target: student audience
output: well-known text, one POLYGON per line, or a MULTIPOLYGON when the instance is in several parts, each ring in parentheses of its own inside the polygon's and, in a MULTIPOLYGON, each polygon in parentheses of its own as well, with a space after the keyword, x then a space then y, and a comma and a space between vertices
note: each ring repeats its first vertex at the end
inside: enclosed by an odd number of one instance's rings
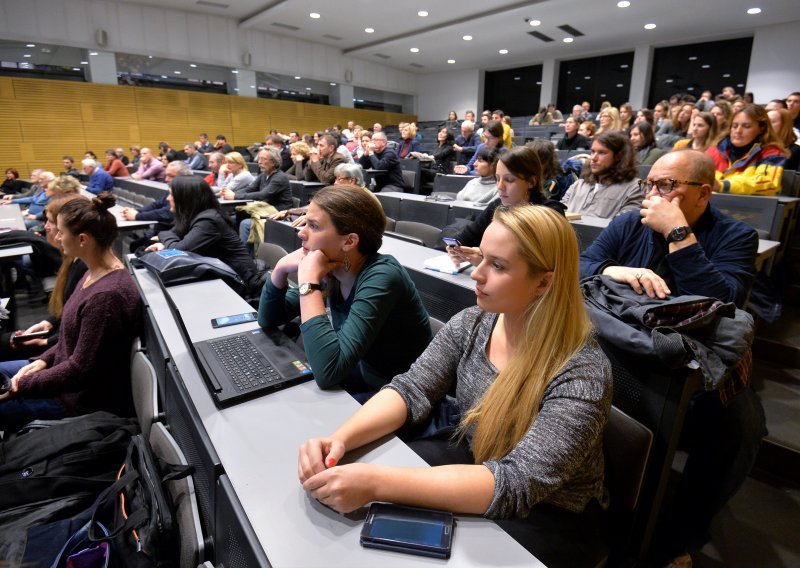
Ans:
POLYGON ((220 175, 216 184, 220 189, 220 198, 228 200, 235 199, 235 193, 242 188, 251 185, 255 179, 249 170, 243 156, 238 152, 233 151, 224 156, 224 163, 225 173, 220 175))
POLYGON ((559 140, 556 148, 559 150, 589 149, 591 144, 589 139, 579 133, 579 124, 573 116, 568 116, 564 123, 565 136, 559 140))
POLYGON ((672 149, 673 151, 688 148, 704 152, 718 139, 718 124, 715 117, 711 113, 705 112, 698 112, 692 119, 689 132, 690 138, 683 139, 676 142, 672 149))
POLYGON ((88 178, 88 182, 86 186, 87 191, 96 195, 106 191, 113 191, 114 187, 114 181, 111 175, 107 172, 93 159, 89 158, 85 158, 82 162, 82 168, 83 172, 88 178))
POLYGON ((474 168, 474 163, 476 159, 477 153, 482 147, 487 146, 491 148, 499 148, 502 152, 505 148, 502 143, 503 139, 503 123, 498 120, 492 120, 485 125, 483 134, 484 142, 478 145, 476 152, 467 164, 463 166, 456 166, 453 173, 460 174, 478 175, 474 168))
POLYGON ((730 131, 716 146, 709 147, 706 152, 714 161, 722 193, 774 195, 780 191, 784 166, 788 154, 783 142, 775 135, 766 111, 759 105, 747 105, 741 111, 734 115, 730 131))
POLYGON ((305 180, 305 167, 308 161, 311 149, 304 141, 298 141, 290 144, 290 156, 292 161, 292 165, 286 172, 286 173, 290 180, 305 180))
POLYGON ((302 486, 316 499, 340 512, 347 513, 372 501, 384 501, 482 515, 499 521, 502 528, 549 566, 594 566, 602 549, 603 504, 603 431, 611 407, 611 371, 607 359, 593 340, 578 284, 578 248, 573 229, 562 216, 542 206, 498 210, 481 240, 482 259, 471 276, 477 283, 477 305, 454 316, 407 372, 398 375, 347 422, 327 437, 309 440, 300 449, 298 468, 302 486), (361 464, 339 465, 345 454, 407 425, 419 432, 446 393, 455 391, 461 416, 458 424, 438 436, 409 444, 434 467, 411 469, 361 464))
POLYGON ((588 140, 591 141, 595 135, 597 130, 597 125, 592 121, 585 121, 581 123, 577 133, 584 137, 588 140))
POLYGON ((786 109, 779 109, 777 110, 771 110, 767 113, 774 132, 776 136, 784 145, 788 149, 789 155, 784 165, 785 170, 798 170, 800 155, 800 147, 797 143, 798 138, 792 124, 791 113, 786 109))
POLYGON ((264 287, 259 308, 259 324, 265 328, 280 325, 299 315, 306 353, 317 383, 322 389, 340 385, 352 393, 362 393, 379 389, 396 375, 407 370, 432 339, 427 314, 414 285, 406 271, 392 256, 378 254, 386 221, 381 205, 374 196, 357 187, 338 185, 322 189, 314 195, 308 208, 306 224, 299 232, 302 247, 279 260, 264 287), (300 288, 287 289, 288 275, 296 272, 300 288), (326 312, 326 303, 330 310, 330 320, 326 312))
POLYGON ((329 134, 320 134, 316 146, 316 150, 311 150, 308 162, 305 167, 305 181, 316 181, 328 184, 334 183, 334 170, 337 165, 347 162, 347 157, 337 152, 338 143, 335 137, 329 134))
POLYGON ((193 143, 186 143, 184 146, 184 151, 187 157, 184 161, 191 170, 204 170, 206 166, 205 161, 202 154, 197 151, 197 149, 193 143))
POLYGON ((395 151, 387 147, 388 139, 383 131, 374 132, 362 156, 359 160, 359 164, 365 169, 381 170, 372 176, 375 183, 374 191, 401 192, 405 191, 403 178, 398 157, 395 151))
POLYGON ((150 149, 145 147, 140 150, 139 159, 139 166, 136 172, 131 175, 132 179, 143 180, 164 181, 165 176, 164 167, 160 160, 154 157, 150 149))
POLYGON ((717 122, 717 129, 719 133, 724 133, 728 132, 733 115, 732 107, 726 100, 718 100, 709 112, 714 116, 717 122))
POLYGON ((638 185, 637 173, 633 148, 627 135, 622 132, 612 132, 597 135, 592 144, 590 160, 584 165, 581 177, 567 191, 562 200, 568 211, 604 218, 610 218, 625 212, 639 209, 642 199, 642 195, 638 185))
POLYGON ((211 172, 203 178, 212 188, 217 194, 219 189, 219 185, 222 169, 225 164, 225 156, 218 152, 211 152, 208 157, 208 168, 211 172))
POLYGON ((400 130, 401 137, 401 141, 397 152, 398 158, 402 159, 409 158, 412 152, 420 152, 421 148, 416 137, 417 133, 416 127, 412 124, 407 124, 400 130))
POLYGON ((657 159, 663 155, 664 151, 656 146, 656 141, 654 132, 651 125, 647 122, 640 122, 629 128, 629 138, 634 149, 637 164, 642 165, 652 165, 657 159))
POLYGON ((108 210, 116 203, 112 194, 105 192, 90 200, 72 200, 63 205, 57 217, 57 238, 66 256, 77 258, 86 263, 87 271, 76 286, 68 302, 64 304, 58 343, 33 360, 10 361, 0 364, 0 371, 9 378, 10 390, 0 396, 0 430, 15 431, 32 419, 55 419, 102 410, 125 416, 133 414, 130 378, 130 350, 133 339, 139 334, 141 318, 141 301, 139 292, 130 275, 111 249, 117 234, 116 220, 108 210))
MULTIPOLYGON (((5 171, 5 177, 0 188, 0 192, 5 196, 17 194, 21 192, 25 187, 23 181, 19 179, 20 175, 17 169, 13 168, 7 168, 5 171)), ((31 174, 32 178, 33 176, 35 171, 38 179, 38 170, 34 170, 31 174)), ((34 183, 39 180, 34 181, 33 178, 32 181, 34 183)))
POLYGON ((565 171, 562 167, 558 159, 554 146, 549 140, 540 139, 536 139, 527 143, 526 146, 534 150, 538 157, 542 167, 543 187, 544 196, 549 199, 560 201, 567 190, 575 180, 576 176, 570 172, 565 171))
POLYGON ((478 177, 469 180, 457 194, 456 200, 466 201, 470 201, 483 204, 488 203, 497 198, 497 189, 495 177, 496 164, 499 153, 498 149, 487 146, 483 146, 476 155, 476 159, 474 163, 474 169, 478 177))
POLYGON ((63 174, 68 175, 75 177, 79 176, 81 172, 78 171, 74 166, 74 159, 70 156, 64 156, 62 159, 62 164, 64 168, 63 174))
POLYGON ((112 177, 129 177, 129 173, 125 165, 117 155, 115 149, 107 149, 105 152, 106 162, 104 166, 105 171, 112 177))

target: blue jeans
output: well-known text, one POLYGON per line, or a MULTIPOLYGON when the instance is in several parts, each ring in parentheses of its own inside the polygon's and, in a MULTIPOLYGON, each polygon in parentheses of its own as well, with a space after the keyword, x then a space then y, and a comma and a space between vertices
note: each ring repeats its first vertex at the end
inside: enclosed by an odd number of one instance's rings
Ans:
POLYGON ((248 241, 252 224, 252 219, 245 219, 240 222, 239 228, 239 234, 240 238, 244 244, 251 256, 253 255, 253 248, 252 244, 248 244, 248 241))
MULTIPOLYGON (((15 399, 0 402, 0 431, 7 432, 15 432, 33 420, 40 419, 54 420, 64 418, 66 413, 62 406, 54 399, 47 399, 25 398, 19 396, 15 399)), ((12 361, 0 362, 0 380, 4 384, 29 362, 28 360, 18 360, 12 361)))

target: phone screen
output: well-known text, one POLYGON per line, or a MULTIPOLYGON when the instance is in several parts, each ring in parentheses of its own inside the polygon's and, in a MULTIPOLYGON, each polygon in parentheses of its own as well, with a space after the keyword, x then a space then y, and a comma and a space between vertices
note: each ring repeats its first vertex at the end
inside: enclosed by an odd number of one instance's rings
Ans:
POLYGON ((212 324, 212 327, 216 328, 234 325, 249 322, 255 321, 257 316, 256 312, 247 312, 249 313, 244 313, 216 318, 211 320, 212 324))
POLYGON ((450 237, 443 237, 442 239, 445 244, 452 247, 456 247, 461 246, 461 244, 457 239, 450 237))
POLYGON ((442 547, 443 523, 436 521, 426 521, 403 518, 394 518, 387 516, 374 519, 370 536, 374 538, 396 541, 426 546, 442 547))

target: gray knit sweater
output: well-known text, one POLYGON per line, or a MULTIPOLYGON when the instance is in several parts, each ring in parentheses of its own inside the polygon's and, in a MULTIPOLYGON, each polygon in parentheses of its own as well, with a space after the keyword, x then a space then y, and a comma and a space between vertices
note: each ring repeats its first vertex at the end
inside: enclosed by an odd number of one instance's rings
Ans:
MULTIPOLYGON (((592 497, 602 501, 604 464, 602 446, 603 431, 610 411, 612 391, 610 363, 595 342, 589 342, 547 386, 539 414, 527 433, 514 449, 503 458, 484 462, 495 477, 495 494, 485 516, 494 519, 526 517, 533 506, 540 502, 546 502, 574 512, 581 512, 592 497)), ((406 402, 411 423, 420 423, 428 417, 433 404, 446 394, 455 380, 458 407, 463 411, 472 407, 495 379, 498 371, 487 358, 486 347, 498 316, 473 307, 458 313, 436 336, 431 344, 406 373, 396 376, 387 387, 396 390, 406 402)))

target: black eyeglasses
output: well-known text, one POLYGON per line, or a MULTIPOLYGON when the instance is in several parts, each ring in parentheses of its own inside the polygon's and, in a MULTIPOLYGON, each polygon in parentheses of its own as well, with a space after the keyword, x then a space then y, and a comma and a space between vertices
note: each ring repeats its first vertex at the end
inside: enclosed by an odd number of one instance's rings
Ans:
POLYGON ((672 192, 676 185, 684 185, 701 186, 705 184, 701 182, 689 181, 672 179, 666 178, 668 179, 652 180, 639 180, 638 183, 640 190, 647 194, 655 187, 660 195, 666 195, 672 192))

